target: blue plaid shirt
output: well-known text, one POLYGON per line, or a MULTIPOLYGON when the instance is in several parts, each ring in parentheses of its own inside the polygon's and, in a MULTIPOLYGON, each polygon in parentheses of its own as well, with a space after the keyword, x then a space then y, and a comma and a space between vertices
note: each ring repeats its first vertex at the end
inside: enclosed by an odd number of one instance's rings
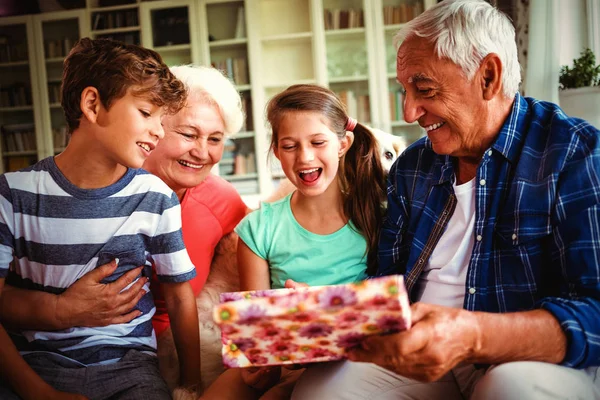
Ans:
MULTIPOLYGON (((543 308, 552 313, 560 323, 568 341, 567 353, 562 365, 579 368, 600 365, 600 131, 580 119, 567 117, 557 105, 524 97, 517 94, 512 109, 495 142, 484 154, 477 171, 476 180, 475 240, 466 278, 464 308, 472 311, 509 312, 543 308)), ((436 231, 443 232, 452 211, 449 207, 453 197, 454 168, 451 156, 434 154, 430 141, 424 138, 410 146, 397 161, 390 172, 388 190, 388 209, 380 240, 378 276, 400 273, 416 281, 420 264, 426 264, 427 247, 435 246, 437 239, 431 240, 436 231)))

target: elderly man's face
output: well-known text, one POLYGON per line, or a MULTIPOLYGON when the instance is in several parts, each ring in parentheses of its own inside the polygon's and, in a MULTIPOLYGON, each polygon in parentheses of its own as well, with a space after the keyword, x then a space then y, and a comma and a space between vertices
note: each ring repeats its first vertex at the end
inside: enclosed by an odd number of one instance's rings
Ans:
POLYGON ((220 161, 224 148, 224 134, 225 128, 223 119, 217 107, 205 100, 192 95, 188 99, 186 106, 175 115, 166 116, 163 120, 165 136, 144 164, 144 168, 161 178, 181 199, 186 189, 199 185, 208 175, 214 165, 220 161))
POLYGON ((426 131, 436 153, 462 157, 473 157, 482 154, 480 129, 486 122, 486 105, 482 95, 481 86, 477 77, 470 82, 465 77, 461 68, 448 60, 441 60, 435 56, 433 45, 423 38, 411 37, 403 42, 397 54, 397 79, 406 91, 404 106, 404 119, 411 123, 417 121, 426 131))

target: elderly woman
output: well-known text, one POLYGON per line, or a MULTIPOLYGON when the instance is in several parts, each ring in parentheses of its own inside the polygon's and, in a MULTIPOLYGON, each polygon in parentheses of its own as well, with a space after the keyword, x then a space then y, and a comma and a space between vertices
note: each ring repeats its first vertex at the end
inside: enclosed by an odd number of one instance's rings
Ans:
MULTIPOLYGON (((165 117, 163 121, 165 136, 144 164, 144 168, 161 178, 177 195, 181 203, 182 226, 184 242, 191 259, 196 267, 197 275, 191 282, 195 295, 198 296, 207 278, 216 247, 222 238, 229 234, 246 213, 247 208, 233 186, 222 178, 211 174, 211 169, 222 157, 225 139, 240 130, 244 117, 241 107, 240 96, 230 81, 215 69, 204 67, 180 66, 171 68, 172 72, 186 85, 189 93, 186 107, 176 114, 165 117)), ((140 314, 133 307, 145 292, 142 288, 145 280, 140 279, 124 291, 140 272, 140 268, 129 272, 111 284, 101 284, 102 279, 110 275, 116 267, 116 263, 109 263, 88 273, 66 291, 58 296, 43 292, 36 292, 37 297, 23 296, 23 290, 7 287, 1 298, 0 312, 4 321, 17 329, 25 329, 33 327, 47 329, 65 329, 75 326, 101 326, 117 323, 126 323, 140 314)), ((151 285, 157 309, 152 321, 161 347, 168 348, 171 341, 170 323, 160 285, 153 277, 151 285)), ((162 363, 161 368, 163 375, 173 376, 173 365, 162 363)))

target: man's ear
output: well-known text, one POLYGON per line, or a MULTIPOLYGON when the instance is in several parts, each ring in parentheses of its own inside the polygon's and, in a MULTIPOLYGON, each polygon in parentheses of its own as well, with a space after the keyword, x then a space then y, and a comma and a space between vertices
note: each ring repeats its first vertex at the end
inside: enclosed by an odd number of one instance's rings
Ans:
POLYGON ((354 140, 354 134, 351 132, 346 132, 346 134, 340 141, 340 148, 338 152, 338 156, 341 157, 346 153, 351 146, 354 140))
POLYGON ((502 80, 503 66, 499 56, 495 53, 490 53, 481 62, 479 70, 479 76, 483 97, 486 100, 490 100, 502 91, 502 80))
POLYGON ((89 86, 83 89, 82 94, 81 92, 80 107, 84 118, 85 118, 92 123, 96 123, 100 109, 102 106, 98 90, 94 87, 89 86))

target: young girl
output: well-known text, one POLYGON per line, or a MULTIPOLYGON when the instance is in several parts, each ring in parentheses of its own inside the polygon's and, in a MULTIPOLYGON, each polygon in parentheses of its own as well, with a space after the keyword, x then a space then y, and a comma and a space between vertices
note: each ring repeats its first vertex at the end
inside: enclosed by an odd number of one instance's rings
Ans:
MULTIPOLYGON (((375 271, 377 241, 382 218, 385 193, 385 178, 378 154, 376 140, 368 129, 347 115, 344 106, 331 90, 314 85, 294 85, 272 98, 267 106, 267 117, 272 129, 271 149, 281 163, 285 175, 297 189, 283 199, 270 203, 263 203, 259 209, 246 216, 235 229, 239 236, 238 256, 241 290, 259 290, 284 287, 287 279, 312 285, 343 284, 362 280, 375 271)), ((262 368, 255 372, 231 370, 222 375, 241 379, 260 394, 279 379, 280 368, 262 368)), ((298 372, 285 373, 281 383, 264 393, 263 398, 289 398, 298 372)), ((221 387, 240 387, 230 383, 221 387)))

